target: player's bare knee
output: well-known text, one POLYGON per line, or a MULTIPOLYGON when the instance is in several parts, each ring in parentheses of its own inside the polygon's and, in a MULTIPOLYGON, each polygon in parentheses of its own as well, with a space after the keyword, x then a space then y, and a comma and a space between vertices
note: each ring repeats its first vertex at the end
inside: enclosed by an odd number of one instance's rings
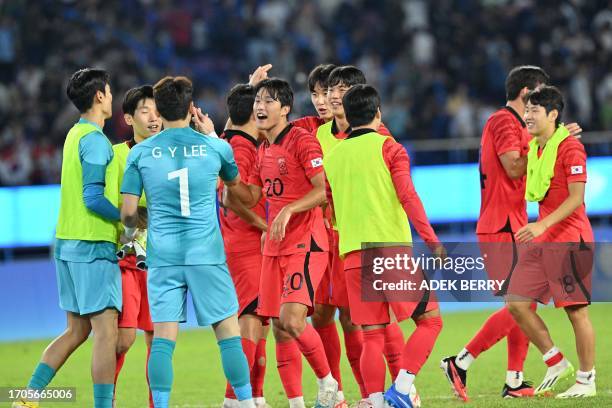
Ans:
POLYGON ((575 306, 569 306, 564 308, 570 320, 573 324, 581 323, 587 321, 589 318, 587 305, 577 305, 575 306))
POLYGON ((292 336, 282 328, 282 326, 279 320, 275 319, 273 326, 273 333, 274 337, 277 342, 283 342, 287 341, 292 340, 292 336))
POLYGON ((315 307, 314 313, 311 317, 313 326, 316 327, 323 327, 328 325, 333 322, 334 317, 335 313, 335 307, 328 305, 316 304, 315 307))
POLYGON ((91 332, 91 327, 77 326, 70 326, 66 329, 65 334, 66 336, 73 345, 78 346, 85 342, 88 338, 91 332))
POLYGON ((292 338, 296 338, 305 330, 306 322, 301 317, 297 316, 285 316, 282 320, 282 324, 283 330, 290 334, 292 338))
POLYGON ((354 325, 352 322, 349 309, 347 308, 339 308, 339 320, 343 329, 343 331, 347 332, 348 331, 353 331, 359 329, 359 326, 354 325))
POLYGON ((122 354, 127 352, 135 342, 136 335, 135 331, 129 330, 128 331, 120 330, 118 334, 117 345, 117 354, 122 354))
POLYGON ((530 304, 529 303, 521 302, 508 302, 507 307, 512 316, 516 319, 520 319, 525 313, 529 312, 530 308, 530 304))

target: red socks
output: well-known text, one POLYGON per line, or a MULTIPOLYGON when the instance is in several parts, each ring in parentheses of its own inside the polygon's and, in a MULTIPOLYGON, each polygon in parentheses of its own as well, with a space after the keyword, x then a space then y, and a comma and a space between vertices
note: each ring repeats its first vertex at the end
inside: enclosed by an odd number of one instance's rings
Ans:
POLYGON ((474 358, 478 357, 480 353, 487 350, 509 334, 509 333, 513 328, 518 327, 507 307, 503 307, 503 308, 494 313, 489 317, 481 328, 471 341, 465 347, 474 358))
MULTIPOLYGON (((526 335, 522 331, 513 318, 507 307, 504 307, 490 316, 475 336, 465 347, 474 358, 478 357, 482 352, 487 350, 505 337, 507 337, 508 367, 508 371, 523 371, 524 362, 528 352, 529 341, 526 335)), ((532 302, 531 309, 535 310, 537 304, 532 302)))
POLYGON ((257 345, 255 353, 255 357, 253 367, 251 371, 251 381, 253 396, 254 398, 259 397, 263 397, 263 389, 266 370, 266 339, 260 339, 257 345))
POLYGON ((344 332, 344 338, 346 354, 354 375, 356 381, 359 387, 362 398, 367 398, 368 396, 363 381, 360 368, 360 362, 363 346, 363 330, 356 330, 351 332, 344 332))
MULTIPOLYGON (((247 360, 249 366, 249 370, 252 372, 254 364, 255 358, 256 347, 257 347, 255 343, 249 339, 245 338, 241 338, 242 348, 247 360)), ((236 399, 233 389, 230 383, 227 381, 226 388, 225 398, 236 399)))
POLYGON ((384 354, 391 374, 392 381, 393 379, 394 381, 401 368, 401 357, 404 346, 404 337, 400 327, 396 322, 386 325, 385 332, 384 354))
POLYGON ((508 333, 507 340, 508 366, 508 371, 523 371, 525 361, 527 356, 529 345, 529 339, 515 322, 515 327, 508 333))
POLYGON ((114 380, 115 388, 116 389, 117 380, 121 370, 124 364, 125 360, 126 353, 121 353, 123 354, 116 354, 116 367, 114 380))
POLYGON ((442 328, 442 320, 440 316, 416 320, 416 328, 404 346, 402 360, 402 368, 415 375, 418 373, 428 358, 433 348, 437 338, 442 328))
POLYGON ((385 347, 385 329, 363 330, 363 350, 361 355, 360 364, 361 373, 366 391, 368 395, 379 392, 384 392, 384 388, 386 371, 385 362, 383 356, 383 351, 385 347))
POLYGON ((296 340, 291 340, 286 342, 276 343, 276 352, 277 366, 282 384, 288 399, 303 396, 302 387, 302 356, 296 340))
POLYGON ((323 327, 315 328, 322 342, 327 360, 331 371, 332 376, 338 383, 338 390, 342 391, 342 386, 340 368, 341 348, 336 323, 332 323, 323 327))
POLYGON ((321 339, 314 328, 310 324, 306 324, 304 331, 295 339, 301 352, 309 363, 317 378, 322 378, 330 373, 330 368, 326 357, 325 352, 321 339))

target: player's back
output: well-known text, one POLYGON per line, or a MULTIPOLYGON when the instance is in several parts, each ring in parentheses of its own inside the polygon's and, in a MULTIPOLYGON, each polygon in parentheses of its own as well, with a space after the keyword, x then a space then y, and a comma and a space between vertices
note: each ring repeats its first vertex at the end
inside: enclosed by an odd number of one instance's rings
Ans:
POLYGON ((134 147, 130 154, 137 163, 147 200, 149 215, 149 229, 148 242, 150 257, 149 262, 150 266, 217 264, 225 262, 222 240, 218 224, 216 210, 216 193, 217 177, 234 161, 231 149, 227 143, 219 139, 207 137, 187 127, 168 129, 134 147))

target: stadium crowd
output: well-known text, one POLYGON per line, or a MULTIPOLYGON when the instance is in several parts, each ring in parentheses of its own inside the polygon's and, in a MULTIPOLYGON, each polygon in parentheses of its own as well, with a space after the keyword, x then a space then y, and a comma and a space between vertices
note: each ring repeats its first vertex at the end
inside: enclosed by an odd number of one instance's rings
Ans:
MULTIPOLYGON (((195 81, 198 105, 211 115, 220 129, 226 118, 224 95, 233 84, 243 81, 255 66, 270 62, 274 65, 272 74, 291 79, 296 93, 295 117, 311 111, 306 75, 318 62, 352 63, 361 68, 383 96, 384 121, 398 139, 405 141, 432 138, 477 138, 487 117, 505 100, 504 79, 509 69, 516 64, 534 63, 542 66, 565 92, 568 100, 567 117, 579 122, 584 130, 612 129, 612 0, 519 1, 503 0, 442 0, 346 1, 222 0, 202 2, 194 0, 50 1, 27 2, 18 0, 0 3, 0 186, 59 183, 62 144, 66 131, 78 116, 66 97, 66 78, 78 68, 90 65, 110 70, 115 92, 115 114, 105 131, 119 141, 130 134, 120 113, 120 102, 126 89, 145 82, 153 83, 165 74, 185 74, 195 81)), ((427 163, 431 155, 415 156, 415 163, 427 163)))

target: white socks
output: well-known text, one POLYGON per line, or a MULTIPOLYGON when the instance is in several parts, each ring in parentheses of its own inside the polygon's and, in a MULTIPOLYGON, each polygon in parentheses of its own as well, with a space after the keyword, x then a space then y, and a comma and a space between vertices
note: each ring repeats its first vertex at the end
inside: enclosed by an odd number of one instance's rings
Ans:
POLYGON ((561 351, 556 347, 554 345, 550 350, 543 354, 543 360, 546 361, 548 360, 561 351))
POLYGON ((457 355, 456 359, 455 360, 455 364, 460 368, 464 370, 468 370, 469 366, 474 362, 475 358, 471 355, 467 349, 463 348, 457 355))
POLYGON ((253 399, 251 397, 251 399, 239 401, 239 407, 242 408, 256 408, 256 406, 253 399))
POLYGON ((591 370, 586 372, 578 370, 577 369, 576 376, 576 382, 582 384, 587 385, 591 385, 595 383, 595 379, 596 375, 595 373, 595 369, 594 368, 591 370))
POLYGON ((339 390, 337 393, 337 402, 345 401, 345 397, 343 391, 339 390))
POLYGON ((265 397, 254 397, 254 401, 256 405, 265 405, 266 403, 265 397))
POLYGON ((369 399, 373 407, 374 408, 384 408, 385 403, 384 398, 384 396, 382 392, 378 392, 369 395, 369 399))
POLYGON ((318 386, 321 387, 326 384, 329 384, 330 382, 334 382, 335 380, 331 374, 331 372, 326 375, 326 376, 322 378, 318 378, 317 381, 318 386))
POLYGON ((508 370, 506 376, 506 384, 511 388, 516 388, 522 384, 524 379, 523 372, 521 371, 512 371, 508 370))
POLYGON ((395 381, 396 390, 400 393, 405 395, 409 395, 413 383, 415 378, 415 375, 411 373, 404 369, 401 369, 399 372, 395 381))
POLYGON ((289 408, 305 408, 305 405, 303 396, 299 396, 301 397, 297 397, 290 399, 289 400, 289 408))

